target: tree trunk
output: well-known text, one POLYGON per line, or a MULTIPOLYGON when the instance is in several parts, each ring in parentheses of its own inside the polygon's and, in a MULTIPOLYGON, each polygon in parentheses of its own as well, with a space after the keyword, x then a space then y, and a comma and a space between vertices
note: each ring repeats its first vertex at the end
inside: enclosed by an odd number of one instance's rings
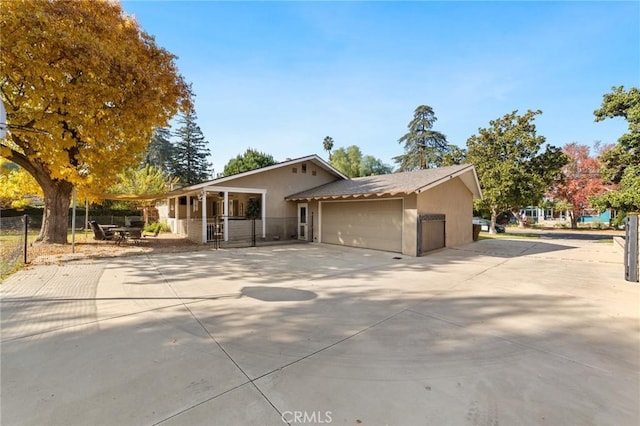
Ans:
POLYGON ((498 213, 496 208, 492 208, 491 211, 491 216, 489 229, 489 233, 492 234, 497 234, 495 227, 496 222, 498 213))
POLYGON ((41 184, 44 195, 45 206, 41 230, 36 242, 48 243, 67 244, 68 221, 70 202, 73 187, 70 182, 56 180, 50 181, 45 184, 41 184))
POLYGON ((569 215, 571 222, 571 229, 576 229, 578 228, 577 224, 578 220, 578 217, 575 211, 569 211, 569 215))
POLYGON ((524 229, 527 222, 527 218, 526 214, 520 215, 520 214, 516 216, 518 221, 518 228, 520 229, 524 229))
POLYGON ((525 225, 524 219, 523 221, 520 211, 511 210, 512 215, 514 216, 517 222, 519 230, 520 229, 524 229, 525 225))

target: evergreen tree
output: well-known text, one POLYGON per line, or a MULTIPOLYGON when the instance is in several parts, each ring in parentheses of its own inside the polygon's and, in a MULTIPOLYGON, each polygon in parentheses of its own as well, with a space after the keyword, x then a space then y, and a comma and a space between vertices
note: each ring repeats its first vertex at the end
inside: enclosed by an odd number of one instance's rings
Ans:
POLYGON ((408 171, 441 166, 445 154, 449 152, 451 147, 447 142, 445 135, 432 129, 433 125, 437 119, 432 108, 427 105, 422 105, 417 107, 414 113, 414 117, 408 125, 408 132, 399 139, 398 143, 404 143, 404 154, 394 157, 394 161, 399 164, 398 171, 408 171))
POLYGON ((171 174, 172 170, 173 156, 173 146, 171 142, 171 132, 169 128, 164 128, 158 127, 155 130, 150 143, 145 154, 145 159, 143 165, 148 165, 158 169, 167 174, 171 174))
POLYGON ((184 185, 191 185, 203 182, 210 178, 210 173, 211 163, 207 162, 207 157, 211 154, 206 141, 200 128, 196 123, 197 117, 193 106, 179 117, 178 123, 180 126, 174 134, 177 139, 173 148, 172 176, 180 179, 180 183, 184 185))

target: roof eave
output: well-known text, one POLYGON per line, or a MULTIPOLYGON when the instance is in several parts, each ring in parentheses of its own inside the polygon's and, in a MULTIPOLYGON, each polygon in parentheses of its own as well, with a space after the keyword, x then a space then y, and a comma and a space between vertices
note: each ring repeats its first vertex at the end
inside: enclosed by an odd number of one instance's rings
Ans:
POLYGON ((417 193, 421 193, 457 177, 460 177, 465 174, 471 172, 472 178, 471 182, 465 179, 461 179, 467 188, 472 192, 474 199, 482 199, 482 194, 475 168, 473 165, 469 165, 455 172, 441 178, 428 184, 416 189, 415 192, 417 193))
POLYGON ((314 154, 307 156, 298 158, 282 162, 269 166, 211 180, 205 182, 184 187, 177 189, 166 194, 167 196, 172 197, 179 196, 211 186, 216 186, 229 181, 259 173, 268 171, 298 163, 307 161, 316 163, 333 175, 345 180, 349 180, 349 178, 337 169, 316 154, 314 154))
POLYGON ((395 197, 399 195, 408 195, 416 191, 387 191, 385 192, 359 193, 340 194, 311 196, 293 196, 285 197, 285 200, 290 201, 315 201, 332 200, 354 198, 366 198, 374 196, 379 197, 395 197))

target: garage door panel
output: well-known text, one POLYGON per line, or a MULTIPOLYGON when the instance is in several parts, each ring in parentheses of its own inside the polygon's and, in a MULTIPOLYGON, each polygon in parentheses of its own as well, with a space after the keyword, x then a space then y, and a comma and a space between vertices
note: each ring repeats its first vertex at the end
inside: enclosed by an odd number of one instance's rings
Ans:
POLYGON ((402 200, 393 200, 344 202, 326 202, 322 204, 322 242, 357 247, 402 252, 402 200))

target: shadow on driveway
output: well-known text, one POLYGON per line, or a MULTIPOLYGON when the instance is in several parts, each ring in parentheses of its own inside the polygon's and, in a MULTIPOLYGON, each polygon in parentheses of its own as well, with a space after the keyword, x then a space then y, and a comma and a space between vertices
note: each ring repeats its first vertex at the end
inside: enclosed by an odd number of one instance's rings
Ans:
POLYGON ((33 268, 18 273, 2 285, 1 424, 131 425, 144 424, 282 424, 284 412, 331 412, 331 417, 347 424, 637 424, 640 417, 638 286, 628 286, 615 275, 619 264, 601 264, 579 260, 592 247, 566 242, 487 240, 460 248, 442 250, 418 259, 390 253, 317 245, 162 254, 33 268))

